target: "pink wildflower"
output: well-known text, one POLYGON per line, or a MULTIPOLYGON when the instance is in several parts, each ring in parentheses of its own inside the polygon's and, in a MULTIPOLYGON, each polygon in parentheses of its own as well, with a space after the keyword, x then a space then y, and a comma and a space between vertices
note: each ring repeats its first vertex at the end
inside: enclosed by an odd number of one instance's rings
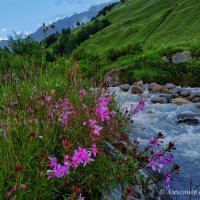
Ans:
POLYGON ((12 195, 12 191, 8 191, 10 192, 7 192, 7 197, 10 197, 12 195))
POLYGON ((149 146, 152 147, 157 147, 161 145, 159 144, 160 142, 156 139, 152 137, 148 142, 149 146))
POLYGON ((94 128, 94 134, 99 136, 100 134, 100 132, 102 129, 103 128, 97 125, 95 125, 94 128))
POLYGON ((92 129, 93 127, 94 129, 94 127, 96 124, 96 120, 93 120, 89 119, 89 123, 92 129))
POLYGON ((94 160, 91 157, 91 152, 88 152, 87 149, 79 147, 79 148, 80 149, 76 150, 75 151, 72 158, 72 164, 74 168, 77 168, 79 164, 83 164, 85 166, 90 162, 94 160))
POLYGON ((145 101, 143 100, 141 100, 136 108, 133 112, 133 114, 139 113, 140 111, 144 111, 145 107, 145 101))
POLYGON ((49 166, 53 168, 53 167, 57 167, 57 159, 54 157, 49 157, 50 162, 49 166))
POLYGON ((6 140, 7 136, 7 132, 5 131, 3 132, 4 140, 6 140))
POLYGON ((12 191, 17 191, 17 185, 14 185, 12 189, 12 191))
POLYGON ((111 99, 111 98, 110 98, 103 97, 99 98, 100 103, 96 105, 96 107, 95 114, 101 118, 102 122, 107 121, 111 120, 110 119, 109 113, 109 109, 108 104, 111 99))
POLYGON ((82 97, 86 96, 87 93, 85 89, 83 89, 80 91, 79 92, 82 97))
POLYGON ((171 172, 167 171, 165 174, 164 178, 165 180, 165 184, 166 188, 169 188, 170 187, 169 183, 171 179, 171 172))
POLYGON ((98 149, 96 145, 97 144, 93 144, 92 151, 93 156, 96 157, 97 153, 98 153, 98 149))
POLYGON ((149 162, 147 166, 150 167, 152 167, 150 168, 154 171, 158 171, 160 174, 161 170, 164 166, 163 164, 158 162, 151 159, 149 159, 149 162))
POLYGON ((45 100, 48 104, 50 102, 52 97, 50 96, 46 96, 45 99, 45 100))
POLYGON ((82 193, 80 193, 79 198, 79 200, 84 200, 85 199, 82 195, 82 193))
POLYGON ((86 126, 87 122, 84 121, 83 124, 83 126, 86 126))
POLYGON ((25 190, 27 187, 27 185, 25 184, 21 184, 21 188, 25 190))
POLYGON ((110 114, 112 117, 113 119, 115 117, 116 113, 117 112, 114 111, 110 112, 110 114))
POLYGON ((84 110, 88 108, 87 107, 84 103, 82 106, 82 107, 84 110))

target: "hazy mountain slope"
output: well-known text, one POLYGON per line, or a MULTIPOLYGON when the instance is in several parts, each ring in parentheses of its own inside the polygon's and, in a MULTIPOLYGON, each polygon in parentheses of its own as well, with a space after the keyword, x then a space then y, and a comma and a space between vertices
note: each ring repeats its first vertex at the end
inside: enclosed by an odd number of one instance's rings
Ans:
POLYGON ((84 23, 88 22, 92 19, 91 18, 96 16, 100 10, 101 10, 107 5, 111 3, 104 3, 102 4, 101 4, 93 6, 87 11, 77 14, 72 15, 71 17, 67 17, 63 19, 61 19, 57 21, 52 24, 55 28, 49 28, 49 30, 45 33, 43 32, 44 28, 42 27, 41 27, 34 33, 30 35, 31 37, 37 41, 40 41, 44 39, 44 38, 57 32, 61 32, 63 29, 70 28, 76 26, 77 22, 84 23))
MULTIPOLYGON (((92 19, 91 18, 96 16, 99 12, 101 10, 106 6, 114 2, 116 2, 119 0, 114 0, 112 1, 107 3, 103 3, 98 5, 91 6, 89 10, 81 13, 72 15, 71 17, 67 17, 63 19, 61 19, 57 21, 52 24, 55 28, 49 28, 45 33, 43 32, 44 28, 43 26, 41 27, 35 32, 30 35, 34 40, 39 41, 43 40, 44 38, 53 34, 57 32, 61 32, 64 29, 70 28, 74 27, 77 23, 77 22, 84 23, 88 22, 92 19)), ((3 47, 8 45, 8 41, 4 40, 0 41, 0 48, 4 48, 3 47)))
POLYGON ((137 40, 144 40, 146 45, 153 45, 158 46, 176 42, 182 42, 186 41, 196 40, 200 39, 200 26, 198 25, 200 22, 200 15, 198 14, 200 9, 200 0, 131 0, 126 0, 125 3, 118 5, 114 8, 111 11, 106 17, 108 19, 112 22, 112 25, 100 32, 96 34, 88 40, 82 44, 82 47, 93 50, 104 51, 111 47, 116 47, 131 43, 137 40))

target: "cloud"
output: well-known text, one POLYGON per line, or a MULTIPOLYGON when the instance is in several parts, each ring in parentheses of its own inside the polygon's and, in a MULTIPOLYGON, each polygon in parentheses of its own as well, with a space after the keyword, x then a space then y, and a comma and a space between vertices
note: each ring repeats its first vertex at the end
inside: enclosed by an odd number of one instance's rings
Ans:
POLYGON ((8 40, 8 38, 2 37, 0 37, 0 41, 3 40, 8 40))
POLYGON ((0 31, 0 33, 4 33, 8 31, 8 29, 6 28, 1 28, 0 31))

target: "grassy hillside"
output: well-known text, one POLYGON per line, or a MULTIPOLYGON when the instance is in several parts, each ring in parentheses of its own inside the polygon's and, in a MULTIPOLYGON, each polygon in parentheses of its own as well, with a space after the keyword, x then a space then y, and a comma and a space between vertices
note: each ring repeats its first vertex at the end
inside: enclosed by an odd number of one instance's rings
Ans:
POLYGON ((114 68, 122 68, 124 69, 121 75, 122 82, 127 82, 131 83, 139 79, 142 79, 148 82, 155 81, 163 84, 167 82, 173 82, 177 84, 188 85, 199 85, 200 75, 200 26, 198 26, 200 19, 199 11, 200 7, 200 2, 196 0, 125 0, 123 3, 119 3, 91 22, 72 30, 67 34, 57 35, 58 39, 47 48, 53 58, 56 55, 71 55, 78 60, 83 77, 93 77, 97 83, 102 80, 106 72, 114 68), (180 64, 165 63, 161 58, 165 55, 170 55, 183 50, 191 50, 194 61, 180 64))
POLYGON ((104 51, 112 47, 117 47, 133 42, 137 40, 141 40, 145 42, 145 46, 153 45, 157 47, 169 45, 175 43, 181 43, 184 41, 198 40, 200 37, 200 28, 198 25, 200 21, 199 11, 200 7, 200 2, 196 0, 127 0, 123 4, 119 4, 115 7, 105 17, 113 24, 102 31, 101 31, 94 36, 90 39, 85 42, 82 46, 85 48, 94 50, 99 51, 104 51))

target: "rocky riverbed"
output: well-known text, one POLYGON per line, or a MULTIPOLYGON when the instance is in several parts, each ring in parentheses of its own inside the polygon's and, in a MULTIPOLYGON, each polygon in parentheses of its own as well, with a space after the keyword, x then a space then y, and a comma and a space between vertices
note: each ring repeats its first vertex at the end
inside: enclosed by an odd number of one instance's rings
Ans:
MULTIPOLYGON (((165 142, 173 141, 177 148, 175 155, 175 162, 181 165, 181 171, 179 175, 175 176, 170 188, 169 192, 173 190, 180 191, 188 191, 192 185, 193 189, 200 184, 200 172, 199 174, 200 166, 200 122, 200 88, 193 88, 177 86, 173 84, 169 83, 163 86, 156 83, 145 84, 141 81, 140 81, 132 85, 124 84, 117 87, 111 87, 110 90, 116 94, 116 100, 120 102, 122 106, 122 110, 131 107, 131 105, 136 106, 141 99, 144 99, 146 103, 146 110, 137 114, 132 117, 133 123, 131 126, 131 131, 129 136, 130 140, 138 139, 142 145, 145 145, 150 137, 154 136, 161 131, 165 136, 165 142)), ((185 200, 190 198, 190 196, 186 194, 185 195, 171 194, 172 199, 176 199, 185 200)), ((198 188, 199 195, 192 196, 192 199, 200 199, 200 188, 198 188)))

